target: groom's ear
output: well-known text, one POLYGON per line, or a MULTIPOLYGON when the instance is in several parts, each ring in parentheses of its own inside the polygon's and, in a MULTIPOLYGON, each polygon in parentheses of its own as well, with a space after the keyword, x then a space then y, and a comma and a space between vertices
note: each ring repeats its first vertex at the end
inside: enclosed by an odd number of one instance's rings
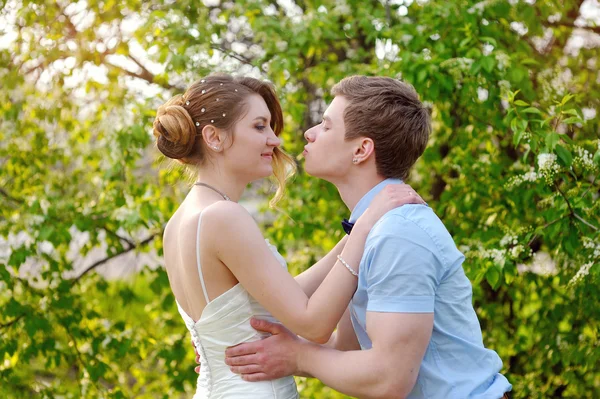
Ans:
POLYGON ((374 157, 374 143, 372 139, 366 137, 362 137, 358 139, 355 147, 353 155, 353 159, 357 159, 356 165, 366 161, 372 157, 374 157))

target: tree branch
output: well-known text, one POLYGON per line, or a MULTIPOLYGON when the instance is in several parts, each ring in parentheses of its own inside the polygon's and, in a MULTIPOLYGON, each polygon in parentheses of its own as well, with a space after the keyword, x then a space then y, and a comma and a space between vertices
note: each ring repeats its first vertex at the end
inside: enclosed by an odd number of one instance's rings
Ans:
MULTIPOLYGON (((127 70, 123 69, 128 75, 135 77, 145 80, 151 83, 155 83, 155 75, 147 69, 147 67, 141 63, 142 62, 130 53, 126 56, 131 60, 140 68, 142 72, 138 74, 131 72, 127 70)), ((170 89, 177 89, 177 87, 170 84, 166 82, 166 87, 170 89)))
MULTIPOLYGON (((568 216, 569 215, 564 215, 555 219, 550 222, 547 223, 540 229, 544 230, 548 227, 558 222, 568 216)), ((534 235, 530 240, 527 245, 529 247, 531 247, 532 243, 540 236, 536 234, 534 234, 534 235)))
POLYGON ((564 199, 566 202, 569 209, 569 212, 571 216, 574 216, 575 214, 570 202, 564 193, 560 188, 557 182, 554 183, 555 187, 560 194, 564 199))
POLYGON ((16 323, 25 316, 25 313, 24 313, 19 316, 18 316, 14 319, 6 323, 2 324, 0 324, 0 329, 7 328, 16 323))
POLYGON ((596 231, 600 230, 595 226, 588 222, 576 213, 574 213, 574 217, 589 227, 596 231))
POLYGON ((257 67, 252 62, 252 60, 248 58, 238 54, 232 51, 228 51, 228 50, 222 47, 215 45, 213 45, 209 46, 213 49, 221 52, 227 56, 237 60, 243 63, 244 64, 249 65, 253 67, 257 67))
POLYGON ((14 197, 10 195, 7 191, 0 187, 0 195, 4 197, 14 203, 19 205, 23 204, 21 203, 23 202, 14 197))
POLYGON ((111 63, 107 62, 108 65, 112 67, 121 71, 127 75, 131 77, 143 80, 149 83, 156 84, 170 90, 176 89, 180 89, 180 88, 169 83, 161 84, 155 82, 155 75, 148 71, 142 71, 142 73, 138 73, 130 71, 129 70, 111 63))
POLYGON ((95 262, 84 270, 83 272, 72 281, 72 285, 74 285, 85 275, 91 271, 113 259, 119 256, 129 252, 136 248, 140 247, 147 244, 153 240, 157 236, 162 233, 158 232, 151 235, 147 238, 142 241, 137 245, 132 246, 122 251, 95 262))
POLYGON ((116 238, 127 243, 128 245, 128 249, 135 247, 135 243, 129 239, 125 237, 123 237, 119 235, 115 232, 111 230, 104 226, 105 227, 102 227, 107 233, 116 238))
POLYGON ((555 22, 549 22, 548 24, 549 26, 558 27, 567 27, 575 29, 580 29, 589 31, 593 32, 597 34, 600 34, 600 26, 578 26, 574 24, 574 21, 559 21, 555 22))
POLYGON ((591 190, 594 186, 596 180, 598 176, 599 175, 595 175, 587 190, 582 194, 581 198, 585 198, 587 195, 591 190))

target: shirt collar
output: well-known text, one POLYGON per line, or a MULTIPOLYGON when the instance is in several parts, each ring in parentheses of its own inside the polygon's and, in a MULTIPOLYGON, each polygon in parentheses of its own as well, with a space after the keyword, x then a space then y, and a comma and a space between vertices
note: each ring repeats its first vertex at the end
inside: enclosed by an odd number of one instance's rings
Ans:
POLYGON ((392 178, 388 178, 381 182, 376 185, 361 198, 352 211, 350 218, 350 223, 355 223, 360 216, 364 213, 376 195, 385 187, 390 184, 400 184, 404 182, 400 179, 392 178))

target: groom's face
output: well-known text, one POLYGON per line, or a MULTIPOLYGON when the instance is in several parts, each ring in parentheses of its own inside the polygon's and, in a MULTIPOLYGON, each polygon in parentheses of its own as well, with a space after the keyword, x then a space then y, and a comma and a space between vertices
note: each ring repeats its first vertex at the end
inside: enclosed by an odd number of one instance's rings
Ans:
POLYGON ((352 164, 353 148, 353 141, 345 141, 344 111, 348 102, 344 97, 336 96, 325 112, 321 123, 307 130, 304 135, 308 142, 303 153, 305 160, 305 169, 307 173, 313 176, 321 178, 334 183, 342 179, 348 172, 352 164))

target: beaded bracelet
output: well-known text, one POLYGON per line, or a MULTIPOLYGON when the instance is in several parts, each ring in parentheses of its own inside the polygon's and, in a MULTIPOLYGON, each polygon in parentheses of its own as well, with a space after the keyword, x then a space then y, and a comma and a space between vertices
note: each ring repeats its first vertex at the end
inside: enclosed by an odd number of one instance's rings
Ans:
POLYGON ((346 261, 339 255, 337 255, 337 259, 350 271, 350 273, 356 277, 358 277, 358 273, 350 267, 346 261))

